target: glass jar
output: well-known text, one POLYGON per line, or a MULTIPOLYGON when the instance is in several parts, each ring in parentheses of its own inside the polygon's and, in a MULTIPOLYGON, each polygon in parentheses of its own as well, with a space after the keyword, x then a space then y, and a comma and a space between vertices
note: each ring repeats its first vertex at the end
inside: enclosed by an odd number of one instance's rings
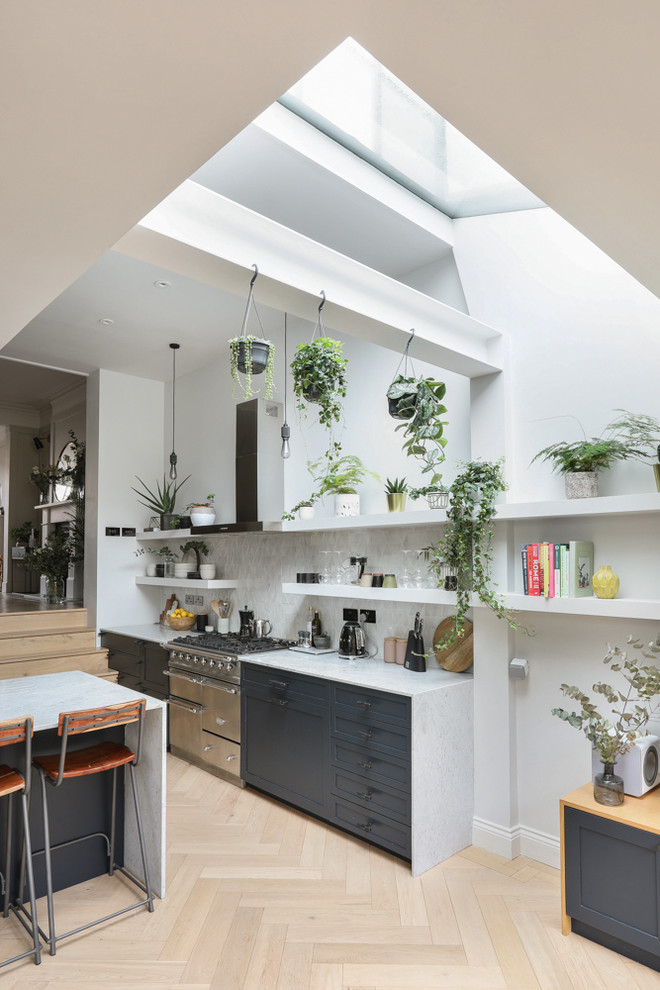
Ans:
POLYGON ((601 804, 611 806, 621 805, 624 801, 624 782, 622 778, 614 773, 614 763, 603 762, 603 772, 597 773, 594 777, 594 797, 595 801, 601 804))

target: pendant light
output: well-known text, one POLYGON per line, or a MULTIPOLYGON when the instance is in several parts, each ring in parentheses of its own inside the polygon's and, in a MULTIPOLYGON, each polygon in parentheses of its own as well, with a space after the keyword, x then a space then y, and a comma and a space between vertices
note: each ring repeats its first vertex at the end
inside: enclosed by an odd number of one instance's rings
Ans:
POLYGON ((285 371, 284 394, 284 421, 281 430, 282 445, 281 450, 281 458, 286 459, 290 458, 290 442, 291 430, 287 420, 287 403, 286 399, 287 393, 286 383, 288 366, 287 361, 287 314, 285 311, 284 318, 284 357, 285 371))
POLYGON ((177 456, 175 452, 175 400, 176 352, 180 346, 178 343, 170 343, 169 347, 172 349, 173 375, 172 382, 172 451, 170 455, 170 465, 169 478, 173 481, 177 479, 177 456))

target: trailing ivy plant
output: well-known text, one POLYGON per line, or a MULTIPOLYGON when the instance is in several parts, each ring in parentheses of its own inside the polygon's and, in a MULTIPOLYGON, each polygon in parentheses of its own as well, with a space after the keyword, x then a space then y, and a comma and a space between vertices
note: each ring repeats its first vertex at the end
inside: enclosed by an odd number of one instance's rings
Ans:
POLYGON ((438 649, 447 648, 464 634, 465 617, 469 607, 471 594, 476 594, 481 602, 513 627, 517 626, 513 612, 507 609, 495 590, 491 580, 493 525, 495 514, 495 501, 498 495, 507 490, 501 459, 495 462, 469 461, 451 486, 447 520, 444 535, 437 544, 424 548, 424 554, 439 581, 447 565, 457 580, 457 597, 453 624, 443 639, 433 646, 438 649))
POLYGON ((255 393, 251 383, 255 373, 252 354, 253 342, 268 345, 267 360, 265 370, 264 399, 272 398, 274 387, 274 344, 269 340, 251 335, 245 335, 229 339, 230 353, 230 371, 234 384, 232 395, 234 395, 236 384, 242 388, 246 399, 250 399, 255 393), (243 380, 239 379, 239 362, 244 365, 243 380))
POLYGON ((347 361, 342 352, 343 347, 342 343, 326 336, 320 336, 307 343, 302 343, 297 346, 295 354, 290 366, 292 371, 294 392, 297 398, 297 411, 304 417, 307 412, 306 399, 319 405, 319 422, 329 428, 335 423, 339 423, 342 409, 341 401, 346 395, 346 373, 347 361))
POLYGON ((443 490, 442 477, 439 468, 445 458, 444 449, 448 441, 442 434, 447 421, 440 418, 448 411, 442 403, 446 390, 445 384, 430 378, 405 377, 397 374, 387 392, 387 398, 398 402, 399 415, 412 413, 411 417, 397 426, 396 431, 403 431, 404 440, 402 447, 408 456, 416 457, 422 463, 422 474, 429 475, 428 485, 409 489, 410 498, 416 499, 433 491, 443 490))

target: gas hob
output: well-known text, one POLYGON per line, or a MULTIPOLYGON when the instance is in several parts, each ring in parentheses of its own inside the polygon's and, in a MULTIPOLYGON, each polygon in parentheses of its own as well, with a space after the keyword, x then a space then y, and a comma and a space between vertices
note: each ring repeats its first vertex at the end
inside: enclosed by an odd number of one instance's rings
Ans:
POLYGON ((287 649, 291 645, 291 641, 270 637, 265 637, 257 639, 245 639, 233 634, 209 633, 197 636, 183 636, 170 641, 166 646, 180 650, 183 646, 187 652, 193 651, 201 655, 214 656, 239 656, 275 650, 287 649))

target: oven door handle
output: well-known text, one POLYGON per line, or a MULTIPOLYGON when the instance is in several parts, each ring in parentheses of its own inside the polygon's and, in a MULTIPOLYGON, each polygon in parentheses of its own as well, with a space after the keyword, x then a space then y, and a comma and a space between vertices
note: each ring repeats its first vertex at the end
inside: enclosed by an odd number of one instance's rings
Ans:
POLYGON ((194 684, 203 684, 203 679, 184 674, 177 671, 168 670, 164 670, 163 673, 166 676, 174 678, 178 678, 194 684))
POLYGON ((201 682, 204 687, 209 687, 229 694, 236 695, 239 693, 238 687, 228 687, 214 679, 208 678, 203 678, 201 682))
POLYGON ((201 706, 196 706, 171 697, 168 700, 170 705, 181 708, 192 714, 198 714, 203 713, 205 709, 201 706))

